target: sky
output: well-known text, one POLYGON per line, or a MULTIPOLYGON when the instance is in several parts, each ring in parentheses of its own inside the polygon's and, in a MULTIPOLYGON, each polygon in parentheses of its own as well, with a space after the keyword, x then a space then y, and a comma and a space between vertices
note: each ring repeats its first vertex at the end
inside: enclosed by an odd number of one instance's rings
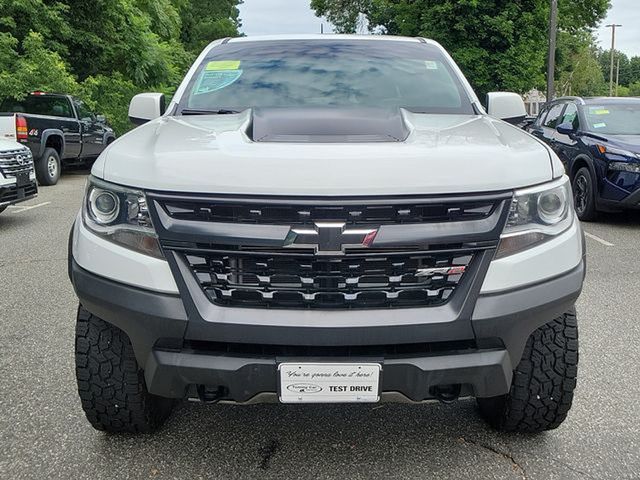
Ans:
MULTIPOLYGON (((283 33, 320 33, 320 24, 324 23, 325 32, 331 32, 330 24, 325 20, 316 17, 310 6, 310 0, 244 0, 244 4, 240 6, 241 19, 243 24, 242 31, 249 36, 253 35, 283 33)), ((602 26, 596 30, 596 36, 601 47, 606 49, 610 48, 611 36, 611 29, 604 26, 611 23, 624 24, 616 32, 616 48, 629 56, 640 56, 640 0, 612 0, 612 8, 602 26)))
POLYGON ((240 7, 240 17, 242 21, 242 32, 249 36, 268 34, 289 33, 320 33, 321 24, 324 23, 325 32, 330 32, 330 25, 326 20, 316 17, 310 6, 310 0, 245 0, 240 7))
POLYGON ((601 27, 597 31, 597 37, 602 48, 609 49, 611 44, 611 28, 606 28, 605 25, 614 23, 623 25, 623 27, 616 29, 616 49, 624 53, 629 56, 640 56, 640 0, 612 0, 612 7, 601 27))

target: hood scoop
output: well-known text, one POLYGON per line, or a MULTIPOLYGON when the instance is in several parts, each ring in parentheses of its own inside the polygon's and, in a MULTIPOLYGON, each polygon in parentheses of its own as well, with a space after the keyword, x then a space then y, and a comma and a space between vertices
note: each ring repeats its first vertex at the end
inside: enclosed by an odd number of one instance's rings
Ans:
POLYGON ((346 108, 311 107, 307 108, 257 108, 252 110, 252 121, 248 132, 253 141, 258 142, 321 143, 359 143, 382 142, 403 142, 408 137, 410 130, 400 109, 368 108, 346 108))

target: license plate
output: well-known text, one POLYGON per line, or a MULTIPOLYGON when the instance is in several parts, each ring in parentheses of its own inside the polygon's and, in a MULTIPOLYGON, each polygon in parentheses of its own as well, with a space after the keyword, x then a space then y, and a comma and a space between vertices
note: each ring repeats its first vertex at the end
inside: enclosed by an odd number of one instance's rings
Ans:
POLYGON ((30 184, 29 172, 20 172, 16 174, 16 184, 17 188, 19 188, 27 186, 30 184))
POLYGON ((279 399, 283 403, 371 403, 379 401, 379 386, 381 370, 381 363, 279 363, 280 389, 279 399))

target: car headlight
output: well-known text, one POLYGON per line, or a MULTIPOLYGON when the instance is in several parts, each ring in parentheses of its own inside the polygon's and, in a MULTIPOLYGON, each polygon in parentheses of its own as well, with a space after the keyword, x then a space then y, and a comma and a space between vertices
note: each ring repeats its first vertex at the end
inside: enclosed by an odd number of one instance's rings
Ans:
POLYGON ((574 218, 571 188, 569 178, 565 175, 561 179, 542 185, 516 191, 511 204, 508 219, 502 235, 495 258, 500 258, 516 253, 544 242, 566 231, 571 225, 574 218))
POLYGON ((88 229, 97 235, 107 240, 138 252, 158 258, 163 257, 147 206, 145 194, 141 191, 109 183, 90 176, 88 181, 82 210, 83 222, 88 229))
POLYGON ((640 163, 620 162, 611 162, 608 166, 609 170, 633 173, 640 173, 640 163))
POLYGON ((640 153, 634 152, 605 145, 597 144, 596 146, 598 150, 601 154, 607 154, 607 158, 610 158, 610 156, 619 157, 626 157, 634 159, 640 159, 640 153))

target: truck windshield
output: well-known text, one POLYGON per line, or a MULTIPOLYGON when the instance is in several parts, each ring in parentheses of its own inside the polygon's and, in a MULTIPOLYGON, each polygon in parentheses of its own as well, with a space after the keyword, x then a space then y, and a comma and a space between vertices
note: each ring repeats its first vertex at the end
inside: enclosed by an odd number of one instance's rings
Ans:
POLYGON ((178 112, 200 110, 224 113, 255 107, 400 107, 416 112, 474 114, 473 107, 457 76, 438 48, 426 43, 377 40, 331 40, 241 42, 225 44, 214 48, 198 67, 180 101, 178 112))
POLYGON ((640 135, 640 102, 629 102, 631 103, 599 104, 591 104, 584 107, 588 130, 594 133, 608 134, 613 135, 640 135))
POLYGON ((21 100, 6 99, 0 105, 0 112, 25 113, 61 117, 73 117, 73 113, 70 106, 69 102, 66 98, 58 96, 36 95, 28 95, 25 99, 21 100))

